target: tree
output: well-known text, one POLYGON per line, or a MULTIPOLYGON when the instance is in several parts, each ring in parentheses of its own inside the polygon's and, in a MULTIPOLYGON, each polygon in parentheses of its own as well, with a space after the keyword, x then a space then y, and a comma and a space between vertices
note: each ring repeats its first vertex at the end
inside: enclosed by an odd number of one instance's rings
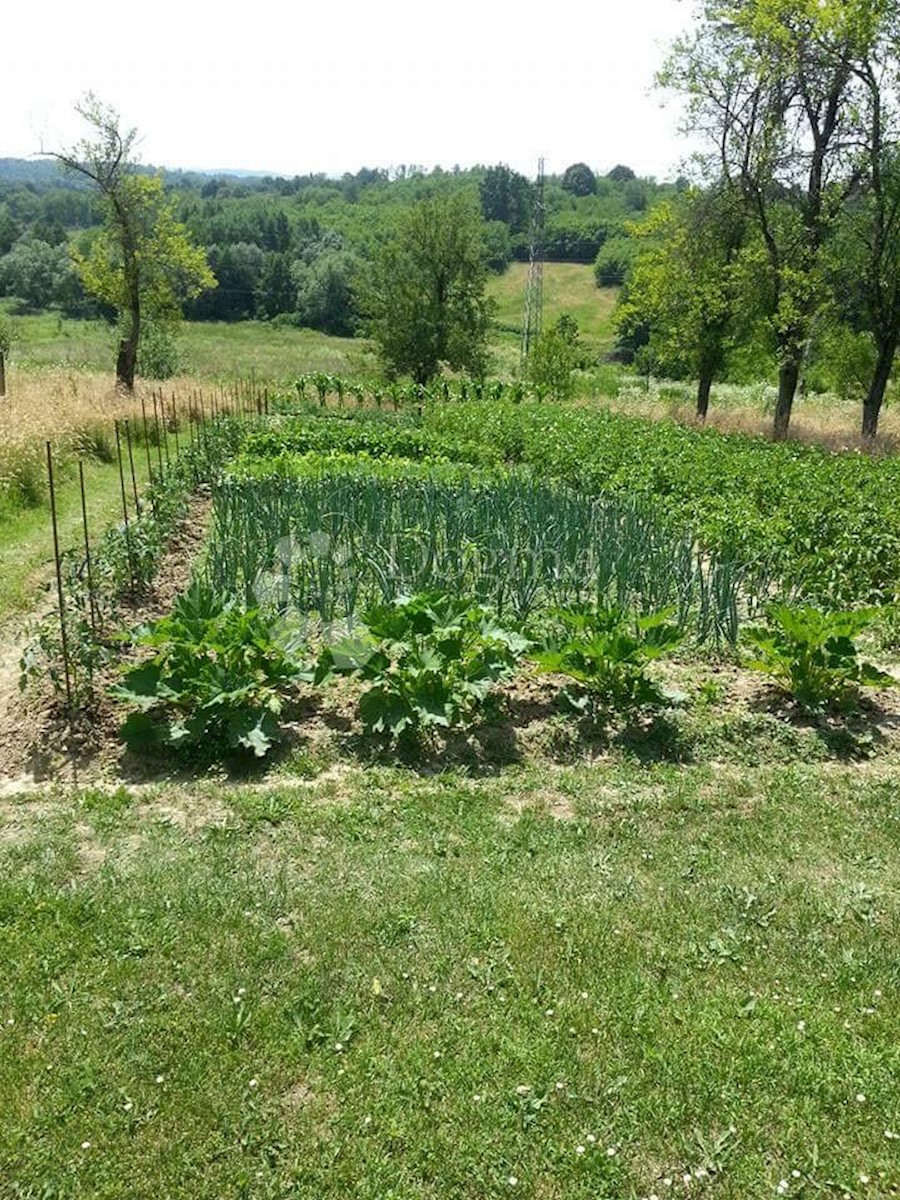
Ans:
POLYGON ((697 416, 706 420, 712 382, 723 370, 739 307, 747 308, 748 298, 742 287, 746 277, 741 270, 740 253, 746 237, 747 218, 740 195, 726 183, 706 191, 694 191, 659 205, 636 231, 639 249, 616 321, 623 340, 627 341, 646 327, 653 361, 672 374, 686 374, 698 380, 697 416))
POLYGON ((803 363, 818 318, 827 301, 822 257, 852 182, 852 151, 858 140, 859 106, 862 90, 858 72, 891 5, 887 0, 711 0, 704 5, 702 24, 693 36, 677 42, 660 81, 688 96, 688 127, 704 135, 711 147, 710 168, 740 189, 764 245, 769 275, 769 328, 779 359, 779 391, 774 424, 776 439, 786 436, 803 363))
POLYGON ((359 263, 348 250, 328 248, 310 257, 309 261, 299 260, 293 264, 292 275, 296 292, 296 313, 301 325, 337 336, 350 336, 355 332, 356 316, 353 284, 359 270, 359 263))
POLYGON ((860 166, 859 193, 853 196, 837 240, 839 248, 833 258, 837 265, 838 295, 853 327, 864 330, 870 340, 874 361, 863 405, 862 436, 875 438, 881 409, 900 340, 900 148, 897 143, 900 124, 897 51, 900 46, 900 17, 894 25, 885 25, 882 38, 875 38, 871 50, 856 67, 864 90, 864 140, 860 166))
POLYGON ((185 227, 175 219, 173 205, 166 197, 160 177, 137 173, 133 152, 137 134, 134 129, 122 132, 118 113, 89 94, 76 110, 94 130, 95 140, 84 139, 69 151, 51 154, 68 170, 87 177, 99 192, 105 223, 87 255, 74 252, 75 264, 86 290, 118 313, 119 342, 116 366, 117 385, 133 391, 143 317, 170 324, 179 318, 181 303, 216 285, 203 250, 193 245, 185 227))
POLYGON ((5 314, 0 313, 0 397, 6 397, 6 363, 11 351, 12 346, 17 337, 17 331, 15 326, 5 314))
POLYGON ((578 197, 592 195, 596 190, 596 177, 590 167, 582 162, 578 162, 567 167, 562 178, 562 188, 571 194, 578 197))
POLYGON ((535 386, 546 391, 557 400, 570 399, 574 392, 575 382, 572 374, 579 365, 581 357, 577 322, 567 314, 563 314, 551 328, 543 330, 530 352, 527 365, 528 380, 535 386))
POLYGON ((0 258, 0 291, 17 299, 24 308, 35 310, 44 309, 63 298, 75 283, 72 262, 67 249, 62 246, 53 246, 36 238, 26 237, 19 240, 8 254, 0 258))
POLYGON ((531 209, 531 185, 525 177, 502 163, 487 169, 478 187, 482 213, 486 222, 501 221, 513 232, 522 232, 527 228, 531 209))
POLYGON ((618 164, 607 173, 607 179, 617 183, 625 183, 635 179, 637 174, 629 167, 622 164, 618 164))
POLYGON ((369 329, 391 374, 409 374, 417 383, 424 384, 436 375, 443 364, 481 376, 487 366, 487 338, 493 305, 486 295, 487 270, 479 216, 462 195, 428 197, 410 209, 401 222, 398 234, 378 251, 367 279, 360 288, 360 307, 369 319, 369 329))

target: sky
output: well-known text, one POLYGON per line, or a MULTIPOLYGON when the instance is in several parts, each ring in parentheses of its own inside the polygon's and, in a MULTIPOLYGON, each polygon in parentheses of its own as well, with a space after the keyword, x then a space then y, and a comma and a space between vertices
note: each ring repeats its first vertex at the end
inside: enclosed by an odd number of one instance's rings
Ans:
POLYGON ((290 4, 236 3, 232 6, 187 0, 128 5, 119 0, 48 0, 8 6, 4 14, 4 63, 0 78, 0 157, 29 157, 42 149, 64 148, 86 132, 73 107, 88 89, 121 112, 123 125, 139 129, 141 161, 152 165, 200 169, 248 169, 289 175, 321 172, 334 176, 366 166, 508 164, 532 177, 541 154, 551 174, 581 160, 602 172, 621 162, 645 176, 674 177, 689 148, 677 134, 677 109, 654 92, 652 82, 670 40, 691 23, 691 0, 563 0, 539 6, 505 0, 457 0, 441 7, 426 0, 295 0, 290 4))

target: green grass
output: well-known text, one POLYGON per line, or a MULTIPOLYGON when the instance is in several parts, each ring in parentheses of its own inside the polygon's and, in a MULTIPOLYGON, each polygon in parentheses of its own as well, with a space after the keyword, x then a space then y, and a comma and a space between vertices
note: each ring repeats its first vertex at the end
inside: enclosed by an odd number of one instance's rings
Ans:
MULTIPOLYGON (((186 322, 181 330, 184 373, 211 379, 256 378, 260 380, 286 380, 307 372, 319 371, 350 376, 374 376, 379 367, 368 343, 359 339, 333 337, 313 331, 249 321, 240 323, 186 322)), ((103 322, 71 319, 54 312, 15 317, 20 337, 14 357, 22 366, 69 366, 104 371, 114 368, 114 352, 110 330, 103 322)), ((590 267, 573 264, 548 263, 545 267, 545 324, 551 324, 564 311, 576 317, 585 339, 597 352, 611 348, 613 337, 610 319, 617 290, 596 288, 590 267)), ((527 264, 513 264, 504 275, 490 278, 489 293, 498 300, 497 320, 503 328, 495 335, 494 346, 498 369, 510 374, 518 364, 518 336, 508 330, 520 330, 527 264)))
MULTIPOLYGON (((0 509, 0 620, 33 607, 37 591, 51 582, 53 574, 53 552, 49 505, 43 504, 37 507, 18 509, 0 509)), ((107 526, 122 518, 118 465, 85 460, 85 484, 88 507, 88 520, 92 541, 96 540, 107 526)), ((82 518, 78 477, 74 474, 58 483, 57 502, 61 549, 82 544, 82 518)), ((140 488, 146 480, 146 465, 143 451, 135 456, 135 471, 140 488)), ((134 507, 130 491, 128 495, 129 508, 134 507)))
POLYGON ((511 771, 493 780, 375 770, 326 775, 307 786, 41 796, 2 802, 0 911, 4 965, 0 996, 0 1197, 141 1197, 478 1198, 768 1197, 786 1179, 789 1197, 888 1197, 900 1189, 900 1134, 898 958, 900 839, 893 781, 853 769, 805 767, 732 771, 618 766, 511 771))
MULTIPOLYGON (((552 325, 564 312, 576 318, 583 338, 594 349, 601 351, 612 349, 614 338, 611 319, 618 293, 616 288, 597 289, 591 266, 567 263, 546 263, 544 267, 544 326, 552 325)), ((488 292, 497 302, 496 320, 505 329, 521 332, 525 291, 529 267, 524 263, 512 263, 504 274, 490 277, 488 292)))
MULTIPOLYGON (((374 357, 364 341, 328 336, 314 331, 272 326, 261 322, 224 323, 218 322, 184 322, 181 341, 185 373, 215 380, 255 377, 260 380, 286 380, 308 371, 368 376, 377 372, 374 357)), ((110 330, 103 322, 70 319, 49 312, 15 317, 20 337, 15 349, 15 361, 23 366, 34 367, 63 365, 112 372, 115 363, 110 330)))

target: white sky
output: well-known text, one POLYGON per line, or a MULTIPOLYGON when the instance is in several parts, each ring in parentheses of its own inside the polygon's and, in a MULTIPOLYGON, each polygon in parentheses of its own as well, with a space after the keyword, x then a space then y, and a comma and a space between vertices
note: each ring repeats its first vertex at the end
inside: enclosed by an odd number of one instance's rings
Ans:
POLYGON ((355 171, 362 166, 485 164, 503 161, 532 176, 540 153, 553 173, 580 159, 602 172, 623 161, 641 174, 674 176, 688 149, 676 133, 676 110, 651 91, 667 43, 690 22, 690 0, 560 0, 539 7, 509 0, 455 0, 439 6, 428 0, 295 0, 291 3, 213 3, 208 0, 162 0, 133 6, 119 0, 34 0, 4 4, 4 61, 0 76, 0 156, 29 157, 41 148, 69 144, 84 131, 71 107, 88 88, 121 111, 124 123, 140 129, 142 161, 175 167, 261 169, 284 174, 355 171))

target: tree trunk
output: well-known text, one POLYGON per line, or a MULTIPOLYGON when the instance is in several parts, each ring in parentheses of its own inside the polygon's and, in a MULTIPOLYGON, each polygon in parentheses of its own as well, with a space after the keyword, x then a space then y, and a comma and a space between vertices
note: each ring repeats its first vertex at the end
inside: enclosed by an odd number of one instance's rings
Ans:
POLYGON ((800 367, 799 360, 794 359, 781 365, 779 373, 779 391, 774 421, 773 434, 776 441, 785 440, 789 428, 793 403, 799 379, 800 367))
POLYGON ((6 382, 5 359, 5 353, 0 349, 0 397, 5 397, 6 393, 6 382))
POLYGON ((863 411, 862 432, 863 438, 872 439, 876 436, 880 412, 893 365, 898 339, 894 337, 889 342, 881 344, 877 365, 864 402, 863 411))
POLYGON ((140 303, 138 297, 133 297, 129 314, 128 329, 127 334, 120 339, 117 357, 116 372, 117 386, 124 389, 130 393, 134 391, 134 382, 137 364, 137 359, 140 331, 140 303))
POLYGON ((710 393, 713 380, 713 372, 701 372, 699 380, 697 394, 697 406, 696 411, 698 419, 704 422, 707 417, 710 397, 710 393))

